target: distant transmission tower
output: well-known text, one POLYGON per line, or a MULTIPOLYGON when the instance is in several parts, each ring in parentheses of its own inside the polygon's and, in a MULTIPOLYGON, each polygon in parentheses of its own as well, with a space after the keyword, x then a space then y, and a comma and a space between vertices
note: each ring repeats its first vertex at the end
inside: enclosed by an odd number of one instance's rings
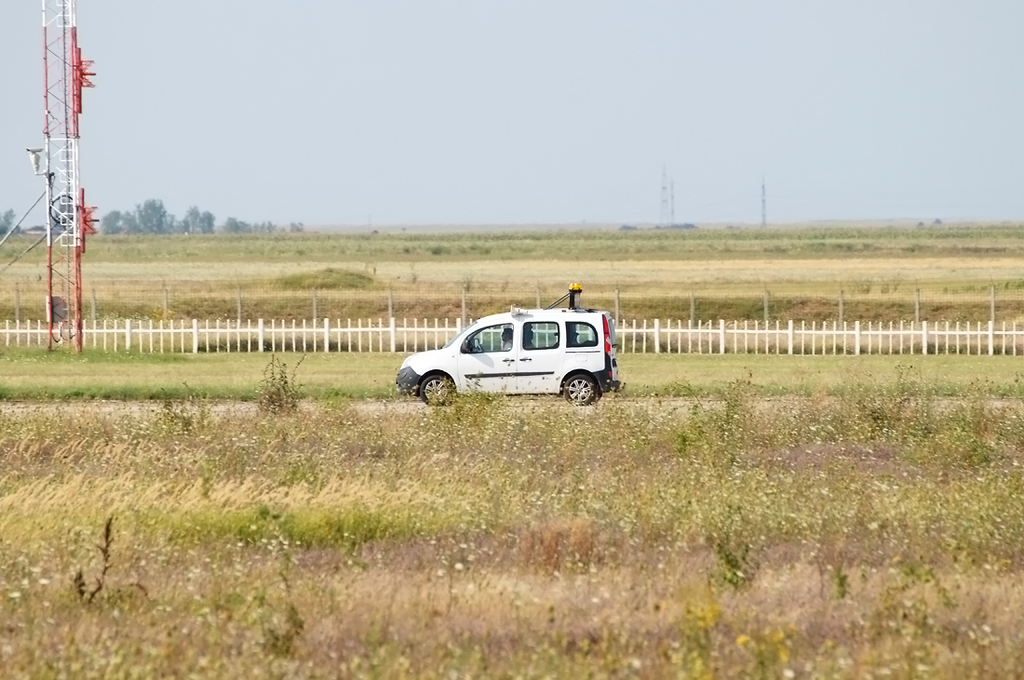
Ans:
POLYGON ((49 329, 49 348, 69 340, 75 351, 82 351, 82 260, 86 236, 95 233, 94 208, 86 206, 84 189, 80 186, 79 163, 79 116, 82 112, 82 89, 91 86, 92 62, 82 59, 77 33, 76 0, 42 0, 45 123, 43 156, 46 180, 48 273, 47 317, 49 329))
POLYGON ((762 228, 766 228, 767 224, 766 194, 765 182, 762 176, 761 195, 761 224, 762 228))
POLYGON ((676 223, 674 179, 669 178, 666 167, 663 165, 661 192, 661 206, 659 222, 659 226, 674 226, 676 223))

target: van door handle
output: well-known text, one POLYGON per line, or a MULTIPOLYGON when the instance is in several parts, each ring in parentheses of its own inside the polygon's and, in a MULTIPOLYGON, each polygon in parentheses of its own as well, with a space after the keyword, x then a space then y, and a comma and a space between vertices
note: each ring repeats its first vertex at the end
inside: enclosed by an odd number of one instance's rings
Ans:
POLYGON ((523 358, 519 360, 525 362, 533 361, 532 360, 531 358, 523 358))
POLYGON ((511 363, 515 361, 515 359, 511 358, 507 358, 502 360, 505 364, 511 363))

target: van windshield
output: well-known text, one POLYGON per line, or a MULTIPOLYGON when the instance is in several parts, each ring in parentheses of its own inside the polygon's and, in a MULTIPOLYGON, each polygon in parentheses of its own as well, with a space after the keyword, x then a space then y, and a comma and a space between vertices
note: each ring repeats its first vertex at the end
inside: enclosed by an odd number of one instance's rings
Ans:
POLYGON ((450 347, 472 330, 480 326, 480 322, 479 320, 471 324, 451 338, 443 345, 442 349, 450 347))

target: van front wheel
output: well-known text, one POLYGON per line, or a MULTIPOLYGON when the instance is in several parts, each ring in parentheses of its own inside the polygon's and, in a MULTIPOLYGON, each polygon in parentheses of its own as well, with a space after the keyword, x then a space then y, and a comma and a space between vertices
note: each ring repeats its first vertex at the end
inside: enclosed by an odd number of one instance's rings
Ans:
POLYGON ((578 374, 569 378, 564 384, 563 389, 563 393, 567 401, 576 405, 587 405, 592 404, 597 401, 600 396, 600 391, 594 378, 586 374, 578 374))
POLYGON ((422 400, 429 405, 446 405, 450 403, 455 393, 455 386, 451 379, 442 374, 435 373, 424 378, 420 385, 419 394, 422 400))

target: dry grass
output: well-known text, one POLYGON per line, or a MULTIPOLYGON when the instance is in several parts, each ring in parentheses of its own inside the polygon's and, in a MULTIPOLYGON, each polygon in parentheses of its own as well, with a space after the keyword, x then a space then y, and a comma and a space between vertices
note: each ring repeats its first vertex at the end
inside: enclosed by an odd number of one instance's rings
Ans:
MULTIPOLYGON (((312 234, 244 236, 99 237, 91 246, 85 267, 87 317, 95 296, 99 318, 129 317, 147 319, 236 318, 241 294, 243 318, 311 318, 313 288, 318 290, 317 314, 334 318, 373 318, 387 313, 386 290, 393 290, 393 309, 399 317, 435 318, 461 315, 461 290, 469 288, 469 315, 478 316, 507 308, 510 303, 534 305, 538 289, 546 305, 563 294, 567 282, 582 281, 587 287, 587 302, 611 309, 614 290, 620 290, 623 317, 689 318, 692 293, 698 318, 763 318, 762 295, 772 296, 770 316, 819 320, 836 318, 840 292, 846 297, 846 318, 912 319, 914 291, 922 290, 923 319, 987 320, 990 286, 997 288, 1000 320, 1024 319, 1024 304, 1019 294, 1024 278, 1024 231, 1012 224, 931 227, 842 225, 678 231, 541 231, 454 233, 312 234)), ((45 295, 41 258, 27 258, 5 273, 0 298, 0 319, 13 319, 16 289, 20 291, 23 318, 41 318, 43 311, 37 304, 45 295)))
POLYGON ((217 414, 194 403, 172 401, 150 415, 0 414, 0 665, 8 677, 450 677, 454 676, 775 677, 1003 677, 1020 675, 1024 603, 1024 410, 964 383, 958 400, 939 399, 935 384, 903 368, 889 381, 853 381, 834 397, 764 401, 756 385, 737 379, 683 412, 610 400, 585 410, 552 401, 549 408, 520 410, 502 398, 462 397, 449 409, 364 411, 353 406, 256 419, 217 414), (86 584, 105 584, 90 604, 75 590, 78 571, 86 584), (111 541, 102 539, 108 517, 114 517, 111 541))

